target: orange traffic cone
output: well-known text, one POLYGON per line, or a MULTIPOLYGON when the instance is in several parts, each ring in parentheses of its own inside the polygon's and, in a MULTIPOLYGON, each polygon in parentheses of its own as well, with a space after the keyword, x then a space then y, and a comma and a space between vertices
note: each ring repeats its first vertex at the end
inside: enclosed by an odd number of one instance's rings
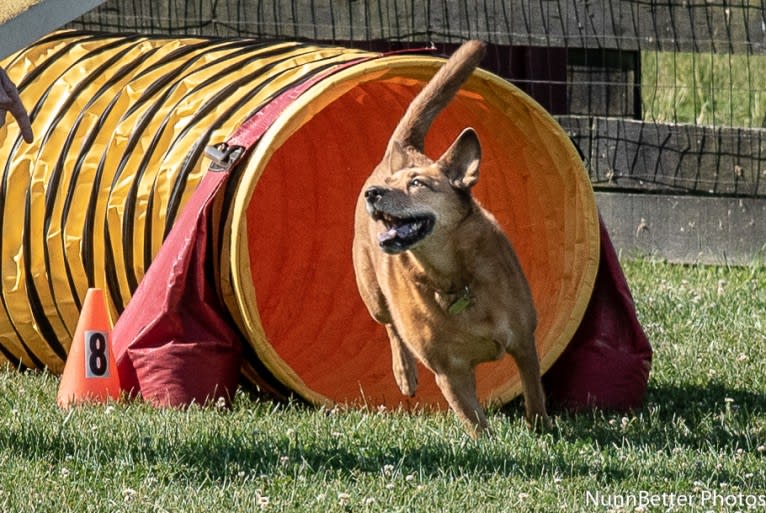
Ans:
POLYGON ((90 288, 87 292, 64 369, 57 396, 57 402, 60 407, 65 408, 86 402, 105 402, 109 399, 119 399, 121 390, 114 354, 111 343, 111 329, 102 289, 90 288))

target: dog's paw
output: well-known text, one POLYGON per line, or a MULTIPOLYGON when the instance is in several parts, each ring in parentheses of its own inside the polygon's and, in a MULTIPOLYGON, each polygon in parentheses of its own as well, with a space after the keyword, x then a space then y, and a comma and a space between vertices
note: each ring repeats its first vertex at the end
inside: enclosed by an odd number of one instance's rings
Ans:
POLYGON ((553 430, 554 424, 551 418, 546 414, 542 415, 534 415, 530 417, 526 417, 526 423, 528 428, 532 431, 539 433, 544 433, 553 430))
POLYGON ((418 386, 417 369, 400 368, 394 370, 395 379, 399 388, 404 395, 410 397, 414 397, 418 386))

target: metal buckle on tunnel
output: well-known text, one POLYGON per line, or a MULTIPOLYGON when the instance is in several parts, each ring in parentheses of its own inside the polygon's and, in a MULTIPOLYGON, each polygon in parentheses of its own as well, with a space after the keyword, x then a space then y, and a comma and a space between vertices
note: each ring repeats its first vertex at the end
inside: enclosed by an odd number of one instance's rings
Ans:
POLYGON ((213 161, 209 168, 211 171, 220 172, 227 171, 237 164, 244 153, 245 147, 236 145, 230 146, 224 142, 216 145, 210 145, 206 147, 205 154, 213 161))

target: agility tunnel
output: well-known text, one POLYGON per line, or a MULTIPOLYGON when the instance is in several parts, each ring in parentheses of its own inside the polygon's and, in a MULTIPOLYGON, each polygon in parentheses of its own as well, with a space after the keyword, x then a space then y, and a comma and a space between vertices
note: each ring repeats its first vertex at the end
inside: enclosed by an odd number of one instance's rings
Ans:
MULTIPOLYGON (((293 99, 273 121, 217 199, 208 242, 214 256, 203 264, 244 343, 241 381, 320 404, 346 403, 390 406, 445 406, 430 372, 421 368, 418 394, 412 399, 403 397, 393 381, 386 331, 372 320, 358 295, 351 260, 354 207, 363 182, 383 155, 388 138, 410 101, 445 60, 422 54, 379 55, 357 50, 292 43, 266 44, 245 40, 100 35, 67 31, 53 34, 0 62, 18 86, 33 121, 35 141, 26 145, 13 122, 0 128, 2 243, 2 310, 0 314, 0 356, 11 365, 61 372, 87 288, 103 288, 113 323, 124 310, 177 217, 210 166, 204 147, 221 141, 275 98, 314 77, 316 81, 293 99)), ((543 371, 551 367, 573 337, 589 304, 599 263, 599 222, 592 190, 582 162, 563 130, 538 104, 509 82, 478 69, 430 129, 425 153, 438 156, 465 126, 475 128, 484 151, 476 197, 495 215, 513 243, 529 281, 538 312, 537 345, 543 371)), ((477 368, 477 385, 483 402, 505 403, 521 393, 515 364, 508 358, 477 368)))

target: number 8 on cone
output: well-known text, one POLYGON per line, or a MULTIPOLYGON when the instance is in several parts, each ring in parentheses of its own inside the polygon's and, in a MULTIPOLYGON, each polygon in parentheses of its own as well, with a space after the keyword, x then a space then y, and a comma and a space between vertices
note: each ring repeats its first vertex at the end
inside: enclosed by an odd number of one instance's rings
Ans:
POLYGON ((111 344, 111 328, 102 289, 90 288, 86 295, 62 376, 57 396, 57 403, 63 408, 87 402, 105 402, 110 399, 119 399, 121 391, 115 360, 111 344))

